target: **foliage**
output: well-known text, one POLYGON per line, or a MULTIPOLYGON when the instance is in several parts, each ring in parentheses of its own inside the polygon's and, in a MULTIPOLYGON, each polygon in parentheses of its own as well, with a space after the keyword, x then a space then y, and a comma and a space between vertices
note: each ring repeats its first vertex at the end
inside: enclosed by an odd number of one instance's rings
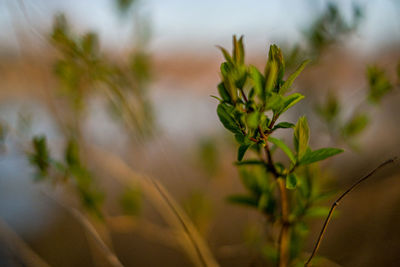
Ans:
MULTIPOLYGON (((49 153, 45 136, 37 136, 32 139, 33 151, 29 156, 31 164, 37 169, 37 180, 48 178, 55 182, 65 183, 73 187, 81 201, 84 208, 98 218, 103 219, 102 203, 104 199, 104 194, 99 188, 92 171, 86 166, 87 164, 83 157, 85 140, 82 134, 82 126, 86 109, 94 95, 101 94, 106 97, 113 108, 114 114, 118 114, 121 120, 132 136, 137 134, 141 137, 147 136, 153 127, 151 106, 147 98, 145 88, 151 76, 150 71, 149 57, 145 51, 138 47, 130 56, 127 66, 120 66, 115 64, 102 54, 97 34, 91 32, 78 36, 74 35, 64 15, 58 15, 55 19, 53 29, 49 39, 60 55, 54 66, 54 72, 59 81, 60 89, 67 111, 63 110, 59 127, 66 130, 64 132, 66 143, 63 160, 59 161, 52 157, 49 153)), ((129 188, 120 199, 124 212, 131 215, 140 212, 140 190, 129 188)), ((131 5, 132 1, 119 1, 120 5, 131 5)))
POLYGON ((365 99, 352 111, 351 115, 344 119, 343 113, 347 113, 344 109, 344 105, 340 102, 336 94, 331 91, 329 91, 325 100, 316 106, 316 112, 327 125, 331 135, 336 139, 344 141, 351 145, 354 149, 357 147, 354 141, 367 127, 370 121, 370 115, 365 107, 368 105, 375 107, 381 103, 383 99, 383 97, 392 92, 396 85, 396 83, 388 78, 388 75, 385 70, 375 65, 367 66, 366 76, 368 85, 365 99))
POLYGON ((289 122, 278 123, 279 117, 305 97, 299 93, 290 93, 292 85, 296 78, 309 62, 305 60, 297 69, 285 79, 285 63, 281 50, 275 45, 270 46, 267 62, 263 73, 255 67, 245 64, 245 55, 242 36, 238 41, 234 35, 233 40, 233 51, 231 56, 223 47, 221 50, 226 61, 221 64, 221 82, 218 86, 220 101, 217 110, 218 117, 225 128, 234 134, 238 145, 238 163, 242 181, 249 194, 229 196, 228 201, 256 208, 268 218, 272 232, 290 228, 292 233, 281 237, 267 245, 274 247, 280 263, 285 265, 294 260, 299 254, 301 241, 304 237, 305 225, 303 218, 315 204, 315 200, 311 196, 313 179, 310 178, 309 165, 343 152, 343 150, 334 148, 326 148, 311 150, 309 146, 310 132, 306 117, 300 117, 295 125, 289 122), (284 140, 272 137, 279 128, 288 129, 293 129, 293 139, 294 149, 290 149, 284 140), (270 142, 285 153, 290 161, 287 165, 276 161, 274 156, 275 150, 270 149, 270 142), (249 149, 253 150, 257 158, 242 160, 249 149), (276 244, 290 243, 290 247, 280 247, 276 244))
MULTIPOLYGON (((52 43, 59 53, 60 57, 55 64, 54 71, 60 82, 61 90, 68 99, 72 110, 75 112, 81 113, 95 93, 101 93, 108 98, 109 104, 114 115, 116 114, 122 119, 121 121, 131 132, 131 134, 139 134, 143 137, 149 134, 152 127, 152 112, 149 100, 147 98, 145 88, 151 76, 150 69, 149 57, 145 51, 139 47, 129 56, 129 61, 127 66, 119 66, 108 60, 106 56, 101 53, 100 46, 97 34, 89 32, 80 36, 76 36, 72 33, 70 28, 64 15, 58 15, 55 19, 53 30, 51 34, 51 39, 52 43)), ((70 127, 74 127, 74 123, 70 122, 70 127)))
POLYGON ((356 29, 363 15, 360 7, 356 5, 353 6, 352 23, 347 23, 341 14, 337 5, 332 2, 328 4, 327 8, 323 14, 318 18, 315 21, 308 31, 307 35, 311 48, 315 51, 320 51, 327 46, 336 42, 345 35, 347 35, 356 29))

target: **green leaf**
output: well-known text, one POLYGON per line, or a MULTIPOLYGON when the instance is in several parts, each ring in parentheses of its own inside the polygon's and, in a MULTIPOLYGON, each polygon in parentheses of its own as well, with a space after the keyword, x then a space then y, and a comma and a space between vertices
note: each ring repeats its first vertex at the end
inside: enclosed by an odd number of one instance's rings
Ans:
POLYGON ((219 94, 223 100, 230 103, 231 102, 231 98, 228 91, 225 87, 223 82, 222 81, 219 85, 218 83, 218 90, 219 94))
POLYGON ((355 136, 359 134, 365 129, 369 122, 369 117, 365 114, 355 114, 350 120, 350 121, 345 124, 342 130, 342 133, 344 137, 351 137, 355 136))
POLYGON ((295 163, 296 161, 296 159, 294 155, 288 146, 281 140, 276 138, 270 137, 269 136, 268 141, 269 141, 277 146, 288 156, 292 163, 295 163))
POLYGON ((276 93, 272 93, 269 93, 266 99, 266 105, 265 109, 268 110, 272 109, 274 111, 282 109, 282 107, 284 104, 284 97, 276 93))
POLYGON ((252 159, 254 160, 243 160, 239 162, 235 162, 235 165, 239 166, 246 165, 265 165, 264 161, 256 160, 252 159))
POLYGON ((367 70, 367 74, 369 86, 369 90, 368 99, 373 103, 379 103, 383 96, 385 95, 392 90, 393 87, 385 72, 383 70, 376 66, 370 66, 367 70))
POLYGON ((47 145, 46 136, 35 136, 32 140, 33 147, 34 151, 30 156, 30 163, 35 166, 38 170, 38 176, 39 178, 43 178, 47 175, 50 164, 50 154, 47 145))
POLYGON ((300 117, 294 129, 294 146, 297 153, 297 159, 301 159, 307 151, 309 139, 309 128, 308 123, 306 117, 302 116, 303 117, 300 117))
POLYGON ((217 113, 219 118, 221 122, 224 126, 225 128, 234 133, 236 133, 241 134, 242 133, 240 128, 238 124, 231 114, 229 107, 224 104, 219 104, 217 108, 217 113))
POLYGON ((334 93, 330 92, 329 92, 326 99, 325 103, 322 104, 317 106, 316 109, 317 113, 328 122, 328 123, 333 121, 337 116, 339 113, 340 107, 339 102, 337 97, 334 93))
POLYGON ((250 146, 250 144, 245 144, 241 145, 238 149, 238 156, 237 158, 239 162, 242 160, 245 154, 245 153, 250 146))
POLYGON ((310 164, 315 162, 320 161, 325 159, 343 152, 344 151, 343 149, 331 148, 323 148, 313 151, 307 151, 307 152, 301 159, 299 163, 299 165, 303 165, 310 164))
POLYGON ((293 128, 296 126, 292 123, 288 122, 281 122, 274 126, 273 130, 272 128, 273 131, 280 128, 293 128))
POLYGON ((220 46, 217 46, 221 51, 222 52, 224 57, 226 61, 232 64, 233 64, 233 60, 228 51, 224 48, 220 46))
POLYGON ((295 189, 297 185, 298 181, 297 177, 294 173, 290 173, 290 174, 286 176, 286 188, 289 189, 295 189))
POLYGON ((255 91, 256 95, 262 99, 265 99, 265 95, 263 98, 263 90, 265 86, 265 79, 261 73, 256 67, 252 66, 250 66, 249 69, 249 73, 252 84, 255 91))
POLYGON ((81 163, 80 164, 79 150, 79 146, 75 139, 71 139, 69 140, 68 141, 67 146, 65 150, 65 156, 64 154, 65 160, 66 162, 69 167, 79 167, 81 163))
POLYGON ((257 111, 249 113, 248 113, 246 117, 247 124, 248 128, 252 129, 256 129, 258 126, 260 122, 260 113, 257 111))
POLYGON ((262 192, 263 188, 258 184, 258 180, 256 174, 255 176, 254 172, 248 171, 247 168, 241 167, 243 168, 239 168, 240 177, 241 181, 245 188, 251 192, 256 194, 260 194, 262 192))
POLYGON ((268 207, 269 199, 269 194, 267 193, 263 193, 259 199, 258 204, 258 210, 263 211, 268 207))
POLYGON ((243 40, 243 36, 240 37, 239 41, 237 41, 237 39, 235 35, 233 37, 233 60, 238 64, 244 64, 244 51, 243 40))
POLYGON ((282 104, 280 108, 276 110, 274 110, 277 114, 281 114, 297 103, 305 97, 299 93, 294 93, 294 94, 284 97, 283 100, 282 104))
POLYGON ((266 79, 265 92, 272 92, 276 85, 277 75, 278 75, 277 70, 277 63, 274 61, 270 62, 272 63, 268 63, 268 71, 266 74, 266 79))
POLYGON ((280 48, 276 45, 274 44, 270 46, 267 65, 265 70, 266 78, 267 76, 268 78, 271 73, 271 69, 272 65, 275 65, 276 71, 276 76, 274 82, 275 84, 275 81, 279 83, 281 82, 284 75, 285 69, 285 64, 282 52, 280 48))
POLYGON ((310 207, 307 211, 305 215, 308 217, 326 217, 328 214, 330 210, 330 207, 322 206, 313 206, 315 207, 310 207))
POLYGON ((280 93, 283 94, 288 91, 291 87, 294 81, 297 77, 303 70, 310 61, 311 60, 304 60, 296 70, 295 72, 291 74, 285 82, 280 89, 280 93))
POLYGON ((243 205, 248 206, 256 207, 258 206, 258 202, 256 198, 252 196, 244 195, 240 195, 236 194, 238 195, 232 195, 228 196, 227 201, 231 203, 243 205))

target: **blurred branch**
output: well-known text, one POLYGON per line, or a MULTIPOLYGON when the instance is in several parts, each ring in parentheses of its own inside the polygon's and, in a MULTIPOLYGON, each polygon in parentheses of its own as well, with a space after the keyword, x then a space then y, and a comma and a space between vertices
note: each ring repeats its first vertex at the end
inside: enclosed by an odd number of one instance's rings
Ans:
POLYGON ((17 235, 7 224, 4 220, 0 218, 0 239, 5 240, 10 249, 18 258, 18 259, 22 261, 24 266, 39 267, 49 267, 50 265, 44 261, 41 257, 34 252, 26 242, 17 235))
POLYGON ((159 182, 148 176, 139 174, 132 170, 123 160, 109 152, 93 145, 88 148, 92 151, 91 155, 94 160, 98 162, 97 166, 103 166, 106 170, 111 172, 113 177, 119 181, 122 185, 130 185, 134 182, 139 182, 141 188, 151 202, 161 215, 172 228, 178 230, 177 240, 179 241, 183 250, 185 251, 196 266, 219 266, 217 262, 214 258, 208 246, 188 217, 168 192, 159 182))
POLYGON ((74 208, 63 203, 59 200, 45 192, 43 194, 54 201, 59 205, 69 212, 84 228, 89 235, 93 238, 98 247, 104 254, 107 259, 112 266, 117 267, 121 267, 123 266, 116 255, 104 242, 95 228, 92 224, 81 212, 74 208))
POLYGON ((170 230, 153 223, 150 221, 140 218, 136 218, 132 216, 114 216, 106 218, 107 223, 110 225, 111 230, 121 233, 125 233, 133 231, 149 240, 158 242, 169 247, 176 248, 180 248, 179 244, 176 239, 176 233, 170 230))

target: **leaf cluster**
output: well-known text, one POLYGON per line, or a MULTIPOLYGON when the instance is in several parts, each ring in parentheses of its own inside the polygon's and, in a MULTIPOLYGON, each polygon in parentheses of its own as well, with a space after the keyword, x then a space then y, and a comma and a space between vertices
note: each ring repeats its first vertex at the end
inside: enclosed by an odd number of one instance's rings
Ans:
POLYGON ((50 38, 53 45, 59 53, 60 57, 56 62, 54 71, 60 82, 62 92, 68 96, 69 102, 72 109, 80 112, 85 106, 95 92, 104 94, 109 101, 110 109, 116 115, 123 118, 123 121, 129 129, 135 128, 138 133, 148 133, 151 129, 153 118, 152 109, 146 94, 145 88, 151 78, 149 55, 142 49, 138 48, 129 55, 127 64, 123 66, 118 65, 108 59, 101 51, 97 34, 89 32, 80 36, 73 34, 64 15, 58 15, 55 19, 52 32, 50 38), (104 91, 97 90, 104 89, 104 91))
POLYGON ((63 161, 59 161, 51 157, 45 136, 35 136, 32 140, 33 151, 29 155, 31 165, 36 168, 37 172, 36 176, 37 180, 46 180, 51 179, 52 183, 63 182, 70 182, 70 183, 76 191, 85 209, 94 215, 98 218, 102 219, 103 217, 101 209, 103 200, 104 199, 103 194, 96 186, 91 172, 85 167, 80 158, 80 148, 76 140, 72 139, 68 140, 64 152, 63 161))
POLYGON ((295 71, 289 75, 285 77, 285 62, 282 52, 278 46, 272 44, 269 49, 268 59, 263 72, 251 65, 245 65, 243 38, 237 39, 234 35, 232 56, 223 47, 221 50, 225 59, 221 66, 221 81, 218 85, 219 99, 220 103, 217 108, 217 114, 223 126, 234 135, 238 146, 237 164, 240 169, 240 176, 247 193, 229 196, 228 201, 258 209, 262 214, 266 215, 272 225, 282 221, 282 215, 279 208, 282 204, 277 190, 278 186, 277 180, 283 179, 284 184, 290 193, 291 209, 288 223, 291 224, 293 241, 291 251, 293 257, 298 256, 298 249, 306 231, 306 226, 303 219, 314 207, 315 197, 312 187, 314 178, 310 178, 310 173, 306 172, 312 164, 323 160, 342 152, 342 149, 332 148, 324 148, 313 150, 309 147, 310 131, 306 117, 300 117, 296 124, 289 122, 279 122, 279 117, 305 97, 299 93, 291 93, 292 87, 295 80, 303 70, 309 61, 302 62, 295 71), (284 140, 274 136, 277 129, 288 129, 293 131, 293 148, 289 147, 284 140), (289 165, 276 161, 274 155, 279 149, 288 157, 289 165), (244 159, 245 155, 249 148, 255 152, 256 158, 244 159))

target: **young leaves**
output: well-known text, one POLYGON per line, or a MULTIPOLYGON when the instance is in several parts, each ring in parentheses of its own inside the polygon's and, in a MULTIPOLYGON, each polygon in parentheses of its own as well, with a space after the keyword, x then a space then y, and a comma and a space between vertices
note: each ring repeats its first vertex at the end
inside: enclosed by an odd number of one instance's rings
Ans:
POLYGON ((283 94, 288 91, 291 87, 294 81, 298 76, 304 69, 306 66, 310 61, 311 60, 306 60, 301 63, 301 64, 296 70, 295 72, 291 74, 282 86, 280 90, 280 93, 283 94))
POLYGON ((281 140, 276 138, 270 137, 269 136, 268 141, 269 141, 274 144, 278 147, 288 156, 292 163, 295 163, 296 161, 296 160, 295 156, 287 145, 281 140))
POLYGON ((244 144, 240 145, 240 146, 238 150, 238 155, 237 160, 240 162, 243 158, 245 153, 250 146, 250 144, 244 144))
POLYGON ((307 120, 304 116, 299 118, 294 130, 294 144, 297 154, 297 163, 300 165, 304 165, 309 164, 326 159, 327 158, 343 152, 343 149, 331 148, 324 148, 313 151, 308 147, 309 137, 309 129, 307 120))
POLYGON ((274 112, 279 115, 283 113, 291 107, 295 105, 297 103, 305 97, 299 93, 294 93, 294 94, 284 97, 283 100, 281 104, 274 112))
POLYGON ((275 130, 281 128, 294 128, 295 126, 295 125, 289 122, 282 122, 278 123, 278 124, 274 126, 272 130, 275 130))
POLYGON ((233 133, 240 134, 242 134, 240 127, 240 126, 235 119, 232 114, 232 108, 231 108, 224 104, 219 104, 217 108, 217 114, 221 122, 224 126, 227 129, 233 133))
POLYGON ((313 151, 309 150, 308 150, 299 162, 299 165, 304 165, 309 164, 326 159, 327 158, 343 152, 344 151, 343 149, 331 148, 324 148, 313 151))
POLYGON ((306 117, 302 116, 303 117, 300 117, 294 129, 294 144, 295 150, 297 154, 297 159, 299 160, 304 156, 306 152, 308 147, 309 137, 309 128, 308 123, 306 117))

